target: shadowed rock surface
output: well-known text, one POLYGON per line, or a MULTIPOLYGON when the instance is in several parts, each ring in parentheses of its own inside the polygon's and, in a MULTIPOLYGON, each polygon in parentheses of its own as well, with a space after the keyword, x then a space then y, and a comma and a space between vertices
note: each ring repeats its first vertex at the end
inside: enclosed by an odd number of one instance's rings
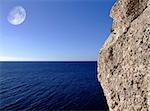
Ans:
POLYGON ((113 19, 113 23, 110 35, 104 45, 100 51, 99 55, 98 72, 98 78, 101 84, 105 94, 110 111, 150 111, 150 0, 118 0, 113 7, 110 14, 113 19))

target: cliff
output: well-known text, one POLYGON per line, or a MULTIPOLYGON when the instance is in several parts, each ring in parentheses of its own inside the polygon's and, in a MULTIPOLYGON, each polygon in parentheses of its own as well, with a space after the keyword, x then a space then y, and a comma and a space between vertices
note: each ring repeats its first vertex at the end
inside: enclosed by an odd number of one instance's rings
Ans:
POLYGON ((104 45, 101 49, 99 54, 98 71, 98 78, 100 82, 107 100, 107 102, 110 111, 150 111, 150 0, 118 0, 112 8, 110 16, 113 18, 113 23, 110 35, 104 45))

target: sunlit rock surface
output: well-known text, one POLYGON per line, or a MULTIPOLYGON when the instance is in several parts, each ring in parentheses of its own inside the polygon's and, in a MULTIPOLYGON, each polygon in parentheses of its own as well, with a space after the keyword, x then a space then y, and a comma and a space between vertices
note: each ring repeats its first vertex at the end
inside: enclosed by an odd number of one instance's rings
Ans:
POLYGON ((114 5, 112 9, 110 14, 113 19, 113 23, 110 35, 104 45, 100 51, 99 55, 98 70, 98 78, 101 84, 105 94, 110 111, 150 111, 150 0, 118 0, 114 5))

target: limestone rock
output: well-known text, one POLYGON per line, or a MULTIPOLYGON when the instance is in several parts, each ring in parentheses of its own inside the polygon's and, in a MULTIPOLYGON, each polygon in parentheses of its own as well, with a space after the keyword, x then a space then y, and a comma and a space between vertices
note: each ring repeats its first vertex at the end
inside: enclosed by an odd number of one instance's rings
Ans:
POLYGON ((113 7, 110 14, 113 19, 112 31, 110 35, 104 45, 100 51, 99 55, 98 70, 98 78, 101 84, 105 94, 110 111, 150 111, 150 0, 118 0, 113 7))

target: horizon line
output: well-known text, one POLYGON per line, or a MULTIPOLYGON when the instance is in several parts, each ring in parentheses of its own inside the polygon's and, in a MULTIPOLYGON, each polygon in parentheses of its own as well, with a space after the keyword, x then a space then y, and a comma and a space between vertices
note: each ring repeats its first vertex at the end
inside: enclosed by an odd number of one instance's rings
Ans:
POLYGON ((81 61, 83 60, 75 61, 77 60, 73 61, 0 61, 1 62, 97 62, 97 60, 89 60, 91 61, 87 60, 88 61, 85 60, 81 61))

